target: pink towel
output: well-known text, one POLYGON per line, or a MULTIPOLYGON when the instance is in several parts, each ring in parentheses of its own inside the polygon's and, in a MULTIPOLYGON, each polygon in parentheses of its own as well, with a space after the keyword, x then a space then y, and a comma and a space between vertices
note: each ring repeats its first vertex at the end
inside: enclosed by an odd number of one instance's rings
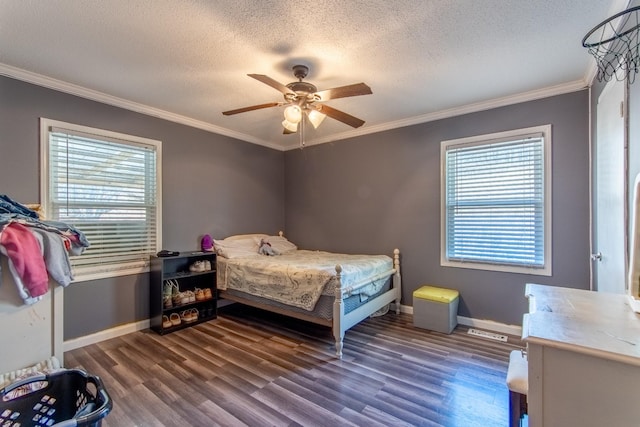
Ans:
POLYGON ((18 223, 12 222, 6 226, 0 235, 0 243, 4 246, 7 255, 11 261, 16 272, 29 292, 31 297, 37 297, 45 294, 48 290, 48 276, 45 264, 40 247, 36 239, 26 227, 18 223))

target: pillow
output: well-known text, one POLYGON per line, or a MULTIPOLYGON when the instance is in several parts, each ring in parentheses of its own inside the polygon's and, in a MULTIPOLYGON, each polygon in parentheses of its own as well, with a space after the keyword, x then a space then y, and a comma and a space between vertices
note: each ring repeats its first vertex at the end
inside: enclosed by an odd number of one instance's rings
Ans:
POLYGON ((220 251, 217 254, 225 258, 230 259, 244 257, 251 257, 260 255, 257 250, 253 250, 249 251, 243 249, 227 248, 220 251))
POLYGON ((266 234, 260 233, 256 233, 254 234, 243 234, 233 235, 226 238, 223 240, 230 242, 230 241, 241 240, 257 240, 259 242, 261 238, 265 238, 270 237, 266 234))
POLYGON ((268 236, 265 240, 270 243, 272 248, 278 253, 282 254, 288 252, 298 249, 296 245, 288 240, 284 237, 280 236, 268 236))
POLYGON ((258 255, 258 244, 252 236, 248 238, 238 239, 230 239, 218 240, 214 239, 214 247, 217 254, 226 258, 231 258, 254 255, 258 255))

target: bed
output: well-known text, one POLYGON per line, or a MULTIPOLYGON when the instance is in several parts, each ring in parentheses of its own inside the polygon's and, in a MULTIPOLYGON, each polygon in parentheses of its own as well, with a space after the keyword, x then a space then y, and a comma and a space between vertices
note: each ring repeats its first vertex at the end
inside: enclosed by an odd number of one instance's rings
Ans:
POLYGON ((235 235, 222 240, 214 240, 214 247, 217 254, 217 282, 219 297, 229 300, 325 326, 331 327, 335 341, 335 353, 338 358, 342 357, 344 333, 350 328, 373 314, 382 312, 391 302, 395 302, 395 312, 399 313, 401 293, 400 257, 398 248, 394 250, 393 256, 344 254, 299 249, 281 234, 274 236, 259 234, 235 235), (263 255, 258 251, 266 246, 274 256, 263 255))

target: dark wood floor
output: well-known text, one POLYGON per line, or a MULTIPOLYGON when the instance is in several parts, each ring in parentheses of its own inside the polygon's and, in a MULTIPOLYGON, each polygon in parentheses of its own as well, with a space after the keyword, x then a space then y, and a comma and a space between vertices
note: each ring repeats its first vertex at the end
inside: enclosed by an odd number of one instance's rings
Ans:
POLYGON ((467 328, 460 326, 450 335, 413 328, 411 315, 392 313, 365 321, 346 332, 343 360, 335 360, 332 335, 327 328, 233 304, 220 310, 218 319, 163 336, 147 330, 129 334, 65 353, 65 367, 79 367, 102 378, 114 404, 114 409, 103 421, 103 426, 348 426, 431 426, 496 427, 508 425, 508 392, 505 382, 509 351, 522 345, 518 337, 509 337, 508 344, 467 335, 467 328))

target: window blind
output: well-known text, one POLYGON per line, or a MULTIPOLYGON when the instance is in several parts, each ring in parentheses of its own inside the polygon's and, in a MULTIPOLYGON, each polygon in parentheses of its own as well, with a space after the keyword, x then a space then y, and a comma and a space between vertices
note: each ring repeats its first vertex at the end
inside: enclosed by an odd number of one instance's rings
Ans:
POLYGON ((544 200, 544 139, 542 134, 520 136, 516 139, 453 145, 446 148, 446 203, 446 258, 453 261, 474 262, 543 268, 545 263, 544 226, 545 211, 544 200))
POLYGON ((149 255, 157 251, 158 203, 157 160, 157 146, 53 127, 49 130, 49 200, 47 208, 48 217, 71 224, 83 232, 91 245, 81 256, 72 256, 71 261, 76 273, 112 271, 148 266, 149 255))

